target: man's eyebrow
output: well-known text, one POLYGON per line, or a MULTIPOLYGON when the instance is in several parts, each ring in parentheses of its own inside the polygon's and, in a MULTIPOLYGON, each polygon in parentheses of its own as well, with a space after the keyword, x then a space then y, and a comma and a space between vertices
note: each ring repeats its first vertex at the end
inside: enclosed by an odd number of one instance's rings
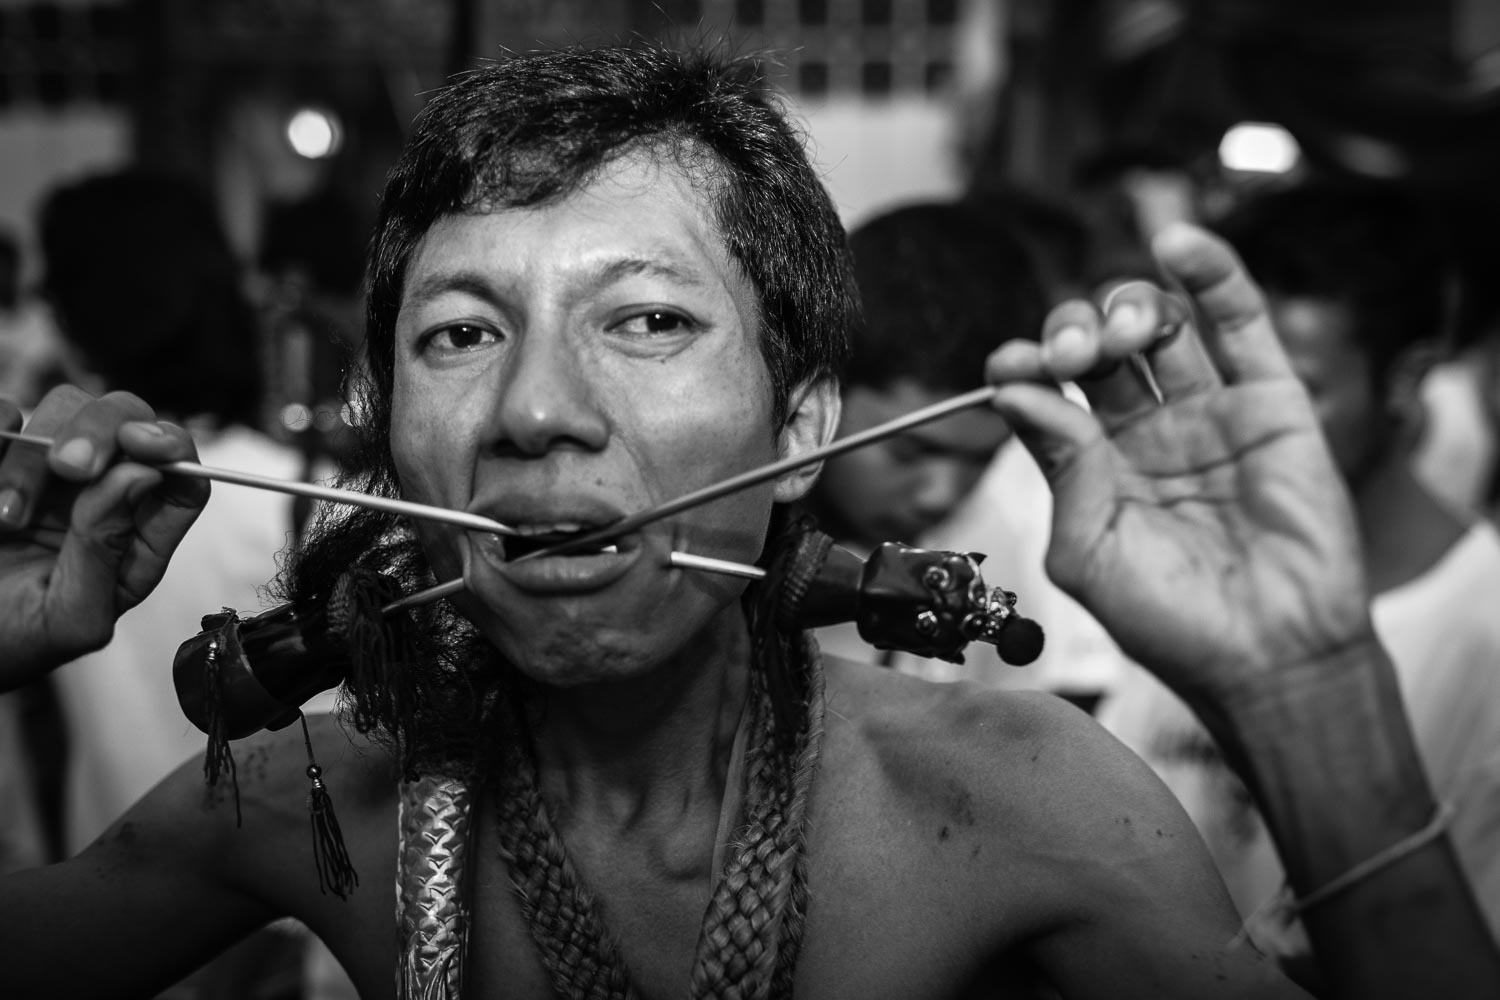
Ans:
POLYGON ((428 274, 408 289, 404 297, 404 305, 421 305, 444 294, 455 292, 466 294, 488 301, 494 299, 494 290, 484 276, 474 271, 461 270, 428 274))
POLYGON ((660 252, 649 256, 626 255, 602 262, 587 272, 583 280, 587 283, 599 286, 606 286, 627 277, 642 275, 660 277, 685 285, 702 286, 710 283, 708 276, 690 260, 672 252, 660 252))

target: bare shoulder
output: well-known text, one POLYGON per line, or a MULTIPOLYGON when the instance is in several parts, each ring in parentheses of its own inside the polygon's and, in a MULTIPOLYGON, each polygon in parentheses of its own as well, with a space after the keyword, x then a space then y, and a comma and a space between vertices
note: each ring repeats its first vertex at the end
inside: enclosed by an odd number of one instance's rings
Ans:
POLYGON ((830 711, 830 730, 859 740, 894 766, 936 771, 980 768, 995 791, 1013 794, 1029 786, 1045 786, 1055 797, 1059 784, 1078 789, 1080 795, 1097 801, 1100 795, 1119 788, 1121 800, 1131 799, 1139 784, 1156 784, 1148 768, 1087 714, 1060 698, 1043 692, 998 690, 971 683, 936 684, 887 670, 830 659, 826 665, 827 701, 830 711))
POLYGON ((0 887, 0 936, 20 959, 0 969, 0 995, 154 995, 254 929, 285 915, 300 918, 331 946, 368 997, 388 992, 392 870, 396 853, 396 773, 386 756, 330 719, 314 719, 308 731, 335 806, 349 854, 361 882, 344 899, 321 888, 308 811, 307 749, 300 726, 234 743, 235 768, 208 787, 201 755, 166 777, 78 856, 53 866, 14 873, 0 887), (87 942, 90 961, 78 962, 78 942, 87 942))
POLYGON ((965 863, 989 868, 1013 885, 1018 878, 1030 880, 1054 917, 1066 916, 1126 868, 1170 867, 1208 892, 1219 892, 1206 851, 1179 804, 1151 770, 1088 715, 1060 698, 1041 692, 1003 691, 966 683, 934 684, 888 671, 832 660, 827 663, 828 760, 867 761, 866 785, 878 789, 887 805, 925 819, 927 836, 941 840, 971 839, 975 842, 965 863))
POLYGON ((219 884, 262 902, 273 915, 306 915, 309 897, 320 895, 312 859, 309 812, 309 743, 339 820, 341 831, 357 870, 361 858, 374 858, 387 842, 392 845, 386 857, 394 857, 395 807, 398 773, 389 754, 331 716, 310 716, 306 740, 299 724, 274 732, 264 732, 231 744, 232 760, 210 785, 202 754, 178 768, 121 817, 84 853, 103 863, 153 866, 159 863, 195 870, 204 884, 219 884))

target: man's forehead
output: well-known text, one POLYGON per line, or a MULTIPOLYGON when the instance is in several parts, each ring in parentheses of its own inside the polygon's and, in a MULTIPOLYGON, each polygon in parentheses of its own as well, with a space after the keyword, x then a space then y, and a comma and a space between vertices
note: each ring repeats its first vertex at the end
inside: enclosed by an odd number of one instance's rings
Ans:
POLYGON ((422 238, 409 269, 403 299, 408 302, 454 287, 473 284, 476 270, 525 264, 527 254, 545 253, 552 268, 565 258, 570 281, 603 285, 634 276, 658 277, 686 287, 724 282, 727 270, 743 274, 724 243, 709 195, 670 163, 638 162, 624 157, 577 191, 537 205, 494 208, 481 207, 439 217, 422 238))

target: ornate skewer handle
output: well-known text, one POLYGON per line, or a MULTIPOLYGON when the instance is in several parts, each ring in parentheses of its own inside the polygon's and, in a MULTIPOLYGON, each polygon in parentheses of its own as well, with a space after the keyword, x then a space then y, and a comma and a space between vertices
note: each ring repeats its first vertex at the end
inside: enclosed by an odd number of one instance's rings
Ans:
POLYGON ((1016 612, 1017 594, 997 587, 988 589, 979 569, 983 554, 922 549, 898 543, 883 543, 864 561, 844 548, 828 545, 826 558, 814 574, 792 617, 804 629, 854 620, 863 639, 879 649, 891 649, 963 663, 963 649, 973 640, 994 644, 1003 661, 1020 667, 1039 656, 1045 640, 1040 626, 1016 612))

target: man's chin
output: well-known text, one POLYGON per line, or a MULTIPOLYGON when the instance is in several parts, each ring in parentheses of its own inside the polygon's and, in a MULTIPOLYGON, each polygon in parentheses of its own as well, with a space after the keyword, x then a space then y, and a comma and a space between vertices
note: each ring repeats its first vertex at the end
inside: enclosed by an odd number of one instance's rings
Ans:
POLYGON ((532 622, 520 636, 509 630, 484 630, 503 658, 531 681, 553 688, 571 689, 602 682, 626 679, 647 669, 648 658, 640 648, 639 634, 631 635, 620 630, 585 629, 573 624, 532 622))

